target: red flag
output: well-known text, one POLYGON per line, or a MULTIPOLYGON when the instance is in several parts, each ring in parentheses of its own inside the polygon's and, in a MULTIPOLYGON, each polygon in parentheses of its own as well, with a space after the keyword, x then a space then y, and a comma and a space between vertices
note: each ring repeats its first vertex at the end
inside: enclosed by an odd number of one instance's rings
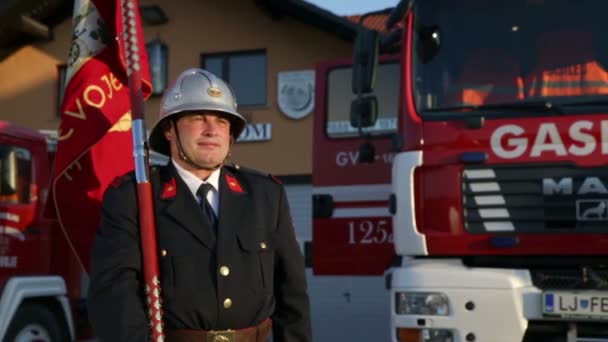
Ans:
MULTIPOLYGON (((61 122, 58 134, 59 138, 52 180, 51 204, 62 228, 82 266, 88 271, 90 266, 90 251, 93 239, 99 223, 102 196, 107 187, 116 177, 134 169, 132 141, 129 91, 124 56, 124 45, 122 37, 122 20, 120 0, 76 0, 74 5, 72 47, 69 55, 64 96, 61 108, 61 122)), ((143 95, 146 99, 151 92, 149 69, 139 15, 136 15, 136 24, 140 45, 140 60, 143 77, 143 95)))

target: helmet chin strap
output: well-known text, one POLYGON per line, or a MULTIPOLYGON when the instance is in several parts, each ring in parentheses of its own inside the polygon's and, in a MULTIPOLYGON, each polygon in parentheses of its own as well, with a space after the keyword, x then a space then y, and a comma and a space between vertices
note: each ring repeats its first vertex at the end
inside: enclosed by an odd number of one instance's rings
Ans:
POLYGON ((176 143, 180 159, 185 162, 189 165, 199 170, 215 171, 220 168, 224 164, 222 162, 215 166, 211 167, 203 166, 196 163, 188 157, 183 149, 177 126, 175 123, 175 120, 170 120, 170 123, 174 130, 176 138, 176 143))

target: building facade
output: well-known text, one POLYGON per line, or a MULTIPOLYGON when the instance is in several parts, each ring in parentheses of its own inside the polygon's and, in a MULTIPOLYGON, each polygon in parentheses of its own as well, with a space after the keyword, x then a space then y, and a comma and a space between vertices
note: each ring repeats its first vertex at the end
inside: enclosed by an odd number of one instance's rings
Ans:
MULTIPOLYGON (((234 146, 231 159, 236 163, 276 175, 284 181, 298 238, 309 259, 309 248, 304 248, 312 239, 311 179, 312 169, 312 137, 314 102, 314 69, 317 61, 351 58, 356 24, 300 0, 237 0, 213 1, 181 0, 140 0, 140 6, 162 10, 167 19, 160 25, 144 25, 144 35, 148 43, 155 42, 167 49, 167 77, 170 82, 185 69, 196 67, 207 68, 228 81, 235 90, 240 110, 250 121, 242 140, 234 146)), ((67 12, 52 27, 52 39, 19 45, 0 58, 0 119, 47 132, 58 130, 60 121, 59 103, 62 91, 62 78, 71 41, 72 31, 71 13, 67 12)), ((311 300, 315 341, 347 340, 352 341, 388 340, 388 300, 382 277, 317 277, 309 267, 307 273, 311 300)), ((157 118, 161 95, 153 95, 145 103, 146 122, 149 128, 157 118)), ((36 0, 22 0, 26 4, 35 4, 36 0)), ((50 4, 66 0, 49 0, 50 4)))
MULTIPOLYGON (((158 40, 166 45, 168 53, 168 80, 172 80, 183 70, 194 67, 204 67, 226 79, 235 89, 239 103, 239 111, 249 118, 252 125, 248 126, 242 141, 235 145, 232 156, 234 162, 281 176, 311 175, 312 115, 314 108, 314 64, 321 60, 351 56, 352 41, 346 36, 335 33, 331 24, 348 25, 348 21, 300 1, 225 0, 213 2, 190 0, 171 1, 167 0, 141 0, 140 6, 156 6, 164 12, 168 20, 162 25, 144 25, 144 32, 147 42, 158 40), (289 12, 301 12, 309 10, 308 20, 295 17, 289 12)), ((60 121, 59 100, 61 93, 61 79, 71 42, 71 17, 67 16, 53 28, 53 38, 48 41, 23 45, 0 61, 0 104, 2 119, 36 129, 51 131, 57 129, 60 121)), ((157 119, 160 96, 152 96, 145 103, 146 122, 149 127, 157 119)))

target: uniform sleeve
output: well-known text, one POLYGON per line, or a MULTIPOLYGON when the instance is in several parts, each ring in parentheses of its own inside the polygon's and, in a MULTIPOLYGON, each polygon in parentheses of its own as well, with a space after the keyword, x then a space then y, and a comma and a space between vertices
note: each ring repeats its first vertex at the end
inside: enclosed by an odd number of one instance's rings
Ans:
POLYGON ((310 309, 306 281, 304 259, 301 253, 300 248, 295 236, 286 195, 284 190, 281 186, 278 225, 275 238, 276 253, 275 274, 275 289, 276 307, 272 317, 273 323, 273 342, 306 342, 311 341, 310 309))
POLYGON ((135 341, 147 342, 149 325, 146 314, 141 269, 141 258, 135 189, 134 183, 128 182, 118 187, 109 187, 104 196, 102 207, 100 226, 93 245, 90 283, 88 299, 89 320, 99 341, 135 341))

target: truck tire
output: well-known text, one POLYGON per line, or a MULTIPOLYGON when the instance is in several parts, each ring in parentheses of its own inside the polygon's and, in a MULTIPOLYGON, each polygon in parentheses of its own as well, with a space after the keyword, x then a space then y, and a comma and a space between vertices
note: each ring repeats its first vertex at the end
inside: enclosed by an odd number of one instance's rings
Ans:
POLYGON ((69 336, 62 327, 61 322, 53 313, 50 309, 43 305, 35 303, 25 303, 20 306, 15 315, 7 331, 5 342, 61 342, 69 340, 69 336))

